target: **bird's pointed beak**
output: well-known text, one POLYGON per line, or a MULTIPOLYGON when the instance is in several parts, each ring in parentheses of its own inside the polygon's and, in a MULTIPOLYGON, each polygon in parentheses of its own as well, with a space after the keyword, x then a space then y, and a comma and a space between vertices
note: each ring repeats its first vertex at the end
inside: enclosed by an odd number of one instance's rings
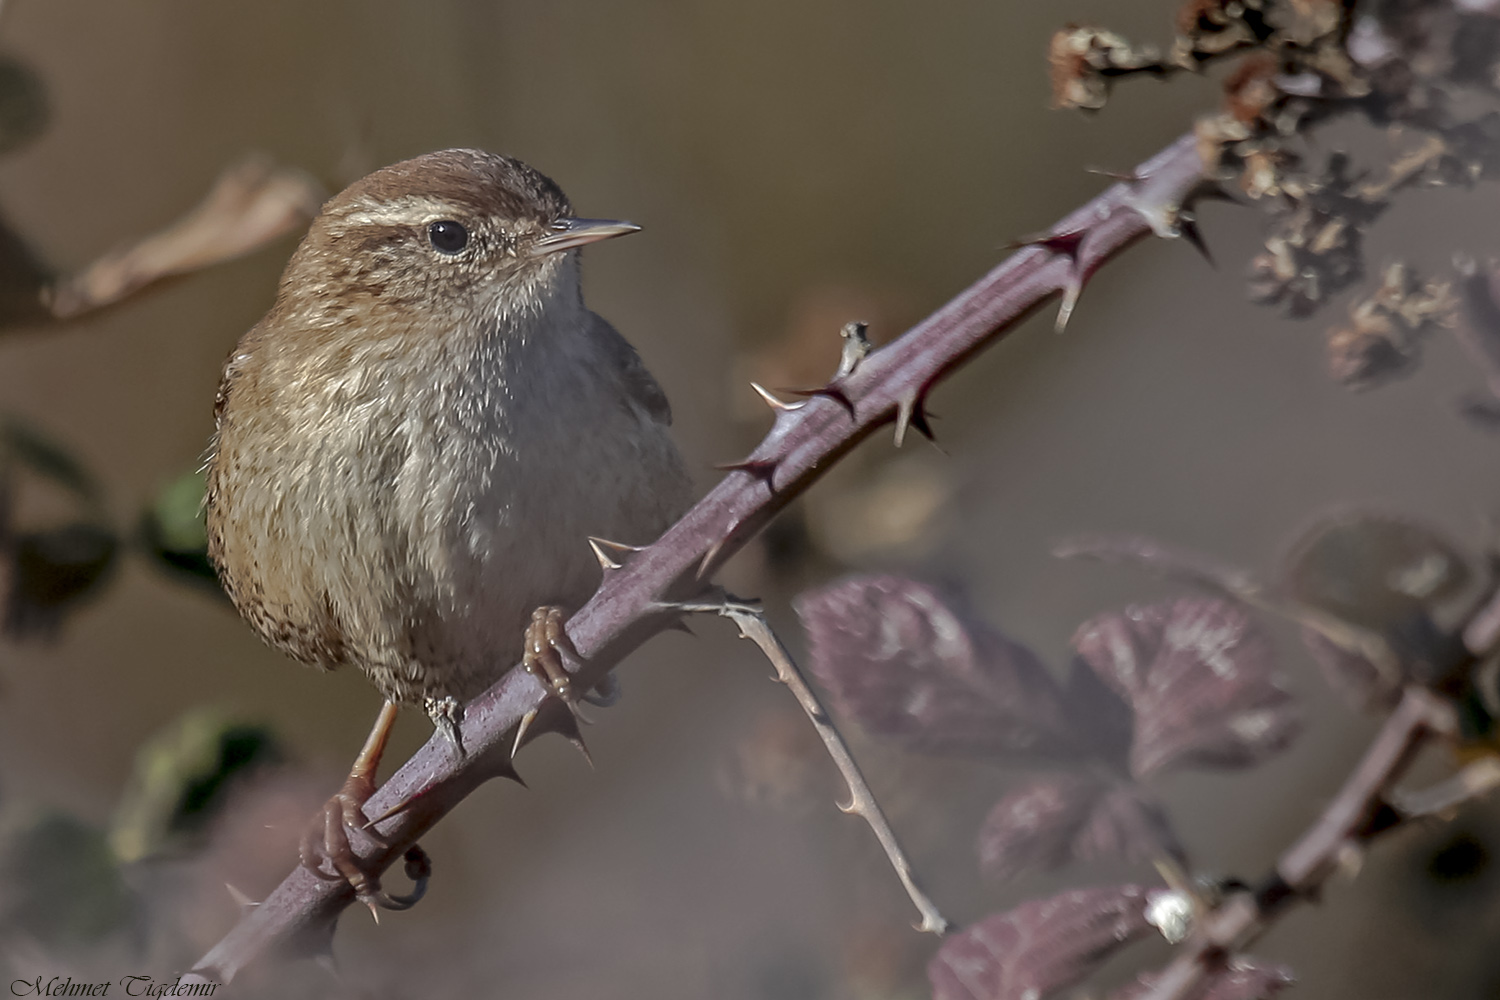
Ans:
POLYGON ((531 254, 539 256, 566 250, 607 239, 640 231, 641 227, 633 223, 621 221, 594 219, 571 218, 559 221, 552 228, 552 232, 532 245, 531 254))

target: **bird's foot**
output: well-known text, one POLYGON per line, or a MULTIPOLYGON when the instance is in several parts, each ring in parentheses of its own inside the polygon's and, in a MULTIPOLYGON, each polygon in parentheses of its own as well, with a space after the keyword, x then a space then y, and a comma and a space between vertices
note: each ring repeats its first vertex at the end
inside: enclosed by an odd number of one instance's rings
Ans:
POLYGON ((610 707, 619 700, 621 685, 612 670, 590 690, 580 695, 576 691, 568 666, 577 667, 582 658, 563 627, 568 613, 559 606, 544 606, 536 609, 525 631, 523 665, 528 672, 536 676, 586 724, 591 721, 578 709, 577 702, 581 700, 599 707, 610 707))
POLYGON ((564 703, 574 707, 578 698, 567 666, 571 663, 576 666, 581 658, 564 628, 567 613, 560 607, 551 605, 536 608, 525 631, 524 641, 523 666, 530 673, 537 677, 564 703))
POLYGON ((373 781, 366 776, 351 774, 340 791, 328 800, 304 834, 300 847, 301 863, 316 876, 327 881, 346 881, 378 920, 378 908, 405 910, 416 904, 425 893, 432 869, 430 860, 418 844, 409 848, 404 857, 406 874, 415 883, 412 891, 404 895, 392 895, 382 890, 378 874, 364 869, 352 847, 348 831, 357 830, 381 845, 385 842, 370 829, 363 807, 375 790, 373 781), (323 868, 325 860, 333 870, 332 875, 323 868))

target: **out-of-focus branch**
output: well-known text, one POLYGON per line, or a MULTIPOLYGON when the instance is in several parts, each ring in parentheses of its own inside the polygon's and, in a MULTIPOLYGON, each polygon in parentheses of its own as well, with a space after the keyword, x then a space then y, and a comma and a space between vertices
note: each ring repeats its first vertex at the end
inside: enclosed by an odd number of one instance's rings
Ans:
MULTIPOLYGON (((603 586, 566 626, 585 662, 579 670, 579 689, 589 689, 610 667, 674 617, 666 600, 686 595, 845 453, 875 429, 895 421, 898 441, 909 427, 928 434, 923 402, 935 384, 1056 294, 1078 289, 1099 266, 1149 232, 1172 237, 1191 224, 1185 209, 1203 184, 1203 167, 1194 137, 1188 134, 1139 167, 1129 180, 1116 184, 1012 256, 914 328, 795 404, 775 404, 775 424, 760 445, 656 543, 634 554, 620 568, 606 568, 603 586)), ((510 771, 511 731, 546 696, 542 685, 524 671, 513 670, 466 707, 460 734, 468 754, 460 759, 446 739, 432 738, 385 784, 366 808, 377 816, 410 798, 411 807, 376 826, 383 845, 360 837, 355 851, 366 870, 382 871, 480 783, 510 771)), ((354 898, 351 889, 298 868, 199 962, 185 983, 228 980, 273 949, 305 953, 326 948, 337 916, 354 898)))
MULTIPOLYGON (((1500 767, 1492 757, 1475 762, 1448 781, 1417 794, 1399 793, 1392 787, 1429 738, 1455 735, 1459 727, 1454 705, 1426 688, 1413 685, 1407 689, 1344 786, 1310 828, 1281 857, 1275 869, 1256 890, 1235 895, 1208 916, 1140 1000, 1180 1000, 1189 996, 1229 959, 1243 951, 1295 903, 1312 899, 1325 881, 1339 869, 1340 860, 1363 849, 1374 838, 1409 821, 1453 808, 1500 786, 1500 767)), ((1500 595, 1474 614, 1464 632, 1466 648, 1476 663, 1493 653, 1500 640, 1500 595)))
POLYGON ((55 319, 69 319, 114 303, 142 288, 167 277, 184 274, 239 257, 304 226, 318 210, 324 196, 319 186, 303 172, 277 166, 265 157, 254 156, 224 170, 202 202, 171 225, 134 243, 111 251, 80 272, 56 280, 40 292, 43 303, 55 319))

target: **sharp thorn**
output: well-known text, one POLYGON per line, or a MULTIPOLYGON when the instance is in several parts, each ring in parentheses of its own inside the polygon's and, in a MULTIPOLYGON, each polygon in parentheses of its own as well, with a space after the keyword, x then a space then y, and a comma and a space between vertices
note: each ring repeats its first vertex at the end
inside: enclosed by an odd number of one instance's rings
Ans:
POLYGON ((686 622, 681 619, 677 619, 664 626, 664 630, 675 630, 696 638, 696 634, 686 622))
POLYGON ((771 490, 775 493, 774 476, 778 464, 775 460, 747 459, 741 461, 721 464, 714 467, 722 471, 739 471, 746 472, 764 481, 771 490))
POLYGON ((852 420, 857 420, 857 412, 855 404, 849 397, 840 384, 841 379, 837 376, 825 386, 814 389, 801 389, 785 390, 794 394, 808 397, 815 396, 824 396, 832 399, 841 405, 848 413, 852 420))
POLYGON ((726 543, 726 539, 720 538, 706 551, 700 562, 694 578, 700 582, 706 578, 716 562, 726 543))
POLYGON ((491 777, 509 779, 524 788, 530 788, 508 758, 502 762, 489 768, 491 777))
MULTIPOLYGON (((910 418, 910 426, 915 429, 929 441, 935 443, 935 436, 928 421, 927 414, 920 404, 910 418)), ((939 446, 938 451, 944 451, 939 446)))
POLYGON ((1082 287, 1082 282, 1075 277, 1068 284, 1064 289, 1054 326, 1055 332, 1060 334, 1065 331, 1081 295, 1082 287))
POLYGON ((593 762, 582 736, 579 721, 589 722, 579 712, 575 704, 555 699, 549 699, 541 705, 527 712, 519 726, 512 752, 512 758, 521 747, 547 733, 555 733, 564 737, 581 752, 592 768, 593 762))
POLYGON ((1005 249, 1018 249, 1035 246, 1039 246, 1076 260, 1081 246, 1088 234, 1089 229, 1080 229, 1056 233, 1047 233, 1021 238, 1005 245, 1005 249))
POLYGON ((627 555, 644 551, 646 547, 618 542, 596 536, 588 536, 589 540, 603 547, 622 554, 627 555))
POLYGON ((1184 213, 1179 222, 1179 230, 1183 238, 1198 251, 1211 267, 1216 267, 1216 263, 1205 241, 1195 218, 1184 213))
POLYGON ((902 397, 898 405, 898 411, 894 439, 894 445, 898 448, 903 446, 906 433, 911 421, 915 406, 915 395, 908 395, 902 397))
POLYGON ((606 554, 596 539, 591 536, 588 539, 588 543, 602 569, 606 571, 620 569, 623 564, 616 561, 606 554))
POLYGON ((365 898, 361 900, 369 910, 376 925, 380 925, 380 918, 378 905, 373 898, 365 898))
POLYGON ((527 711, 518 725, 510 756, 512 760, 524 744, 525 738, 529 729, 539 714, 539 708, 534 707, 527 711))
POLYGON ((376 818, 371 819, 362 826, 362 830, 368 832, 381 823, 409 810, 415 801, 416 796, 412 796, 399 802, 376 818))
POLYGON ((1121 182, 1134 184, 1140 182, 1141 178, 1135 171, 1123 172, 1097 167, 1084 167, 1086 173, 1109 178, 1121 182))
POLYGON ((835 802, 836 807, 842 814, 851 815, 858 813, 858 803, 851 798, 850 802, 846 804, 845 803, 835 802))
POLYGON ((644 547, 625 544, 594 536, 587 536, 587 540, 602 569, 607 570, 620 569, 624 564, 612 556, 611 552, 624 556, 642 551, 644 547))
POLYGON ((806 402, 796 403, 788 403, 779 399, 759 384, 752 381, 750 384, 753 390, 776 412, 789 412, 801 408, 806 402))
POLYGON ((908 429, 914 429, 930 440, 935 439, 927 420, 921 398, 913 391, 902 397, 899 402, 894 440, 897 449, 903 446, 908 429))

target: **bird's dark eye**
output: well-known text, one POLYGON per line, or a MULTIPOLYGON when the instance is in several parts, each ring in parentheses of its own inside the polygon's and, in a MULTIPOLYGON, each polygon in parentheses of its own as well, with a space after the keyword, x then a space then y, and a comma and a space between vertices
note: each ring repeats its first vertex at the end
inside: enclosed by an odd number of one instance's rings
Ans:
POLYGON ((469 235, 465 227, 458 222, 451 220, 441 220, 429 224, 428 233, 431 244, 438 252, 449 255, 457 255, 467 246, 469 235))

